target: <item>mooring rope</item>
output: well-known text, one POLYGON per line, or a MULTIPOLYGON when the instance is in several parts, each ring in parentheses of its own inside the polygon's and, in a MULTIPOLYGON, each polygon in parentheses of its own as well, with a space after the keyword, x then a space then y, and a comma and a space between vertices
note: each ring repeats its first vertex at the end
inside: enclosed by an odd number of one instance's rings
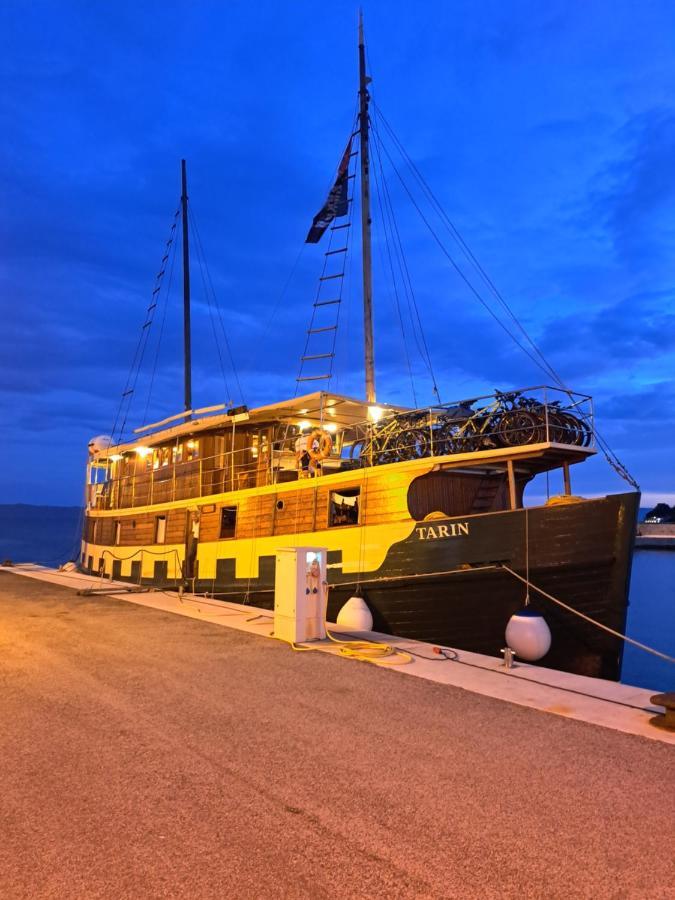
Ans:
POLYGON ((540 588, 504 564, 502 563, 500 567, 517 579, 526 585, 529 591, 530 588, 561 607, 585 620, 610 634, 645 651, 674 664, 675 664, 675 658, 648 646, 601 623, 591 617, 572 607, 540 588))

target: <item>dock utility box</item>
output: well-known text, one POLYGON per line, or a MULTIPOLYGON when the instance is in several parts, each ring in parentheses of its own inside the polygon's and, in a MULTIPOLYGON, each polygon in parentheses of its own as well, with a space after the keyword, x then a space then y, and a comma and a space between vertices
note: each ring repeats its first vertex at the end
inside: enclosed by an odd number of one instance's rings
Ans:
POLYGON ((326 570, 327 552, 326 548, 308 547, 279 548, 276 553, 274 621, 274 634, 276 638, 294 643, 326 639, 325 623, 327 602, 326 570))

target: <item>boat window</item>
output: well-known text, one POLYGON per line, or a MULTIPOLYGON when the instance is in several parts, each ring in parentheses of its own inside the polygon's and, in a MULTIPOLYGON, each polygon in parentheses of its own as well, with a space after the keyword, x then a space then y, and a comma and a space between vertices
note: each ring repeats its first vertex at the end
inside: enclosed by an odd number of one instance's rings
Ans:
POLYGON ((157 516, 155 520, 155 544, 164 544, 166 539, 166 516, 157 516))
POLYGON ((173 446, 172 451, 172 457, 173 463, 178 463, 182 462, 183 458, 183 443, 178 443, 173 446))
POLYGON ((114 541, 115 545, 120 545, 121 541, 121 521, 116 519, 115 524, 114 541))
POLYGON ((235 537, 236 526, 237 508, 236 506, 232 507, 221 507, 220 532, 219 537, 222 539, 235 537))
POLYGON ((329 503, 329 526, 333 527, 358 524, 359 520, 359 506, 360 488, 345 488, 338 491, 331 491, 329 503))
POLYGON ((191 439, 186 442, 186 460, 193 460, 199 458, 199 440, 191 439))

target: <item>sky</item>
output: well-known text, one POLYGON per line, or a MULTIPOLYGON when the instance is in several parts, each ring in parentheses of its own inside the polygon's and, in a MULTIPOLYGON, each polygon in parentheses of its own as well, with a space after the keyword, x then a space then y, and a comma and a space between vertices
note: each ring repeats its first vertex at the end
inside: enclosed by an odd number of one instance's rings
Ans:
MULTIPOLYGON (((311 220, 322 204, 353 125, 357 93, 357 6, 349 3, 277 2, 24 2, 0 0, 0 285, 4 326, 0 330, 0 407, 4 424, 0 464, 0 503, 80 504, 88 440, 111 431, 180 194, 180 159, 187 159, 190 202, 207 266, 200 264, 193 234, 193 406, 246 402, 250 407, 292 396, 326 246, 303 244, 311 220)), ((594 397, 595 420, 605 439, 640 484, 647 503, 675 500, 675 304, 675 6, 669 2, 515 2, 363 0, 372 95, 383 116, 502 296, 567 386, 594 397)), ((465 284, 406 195, 415 182, 380 121, 382 180, 389 192, 431 361, 444 402, 552 381, 510 339, 465 284)), ((387 274, 388 248, 373 190, 376 384, 380 401, 421 406, 434 400, 412 315, 387 274), (398 327, 397 291, 405 328, 398 327)), ((179 261, 167 275, 129 413, 127 430, 182 409, 181 275, 179 261)), ((358 227, 353 228, 331 389, 363 397, 358 227)), ((601 455, 573 471, 573 492, 591 495, 625 488, 601 455)), ((414 188, 423 214, 456 263, 458 248, 414 188)))

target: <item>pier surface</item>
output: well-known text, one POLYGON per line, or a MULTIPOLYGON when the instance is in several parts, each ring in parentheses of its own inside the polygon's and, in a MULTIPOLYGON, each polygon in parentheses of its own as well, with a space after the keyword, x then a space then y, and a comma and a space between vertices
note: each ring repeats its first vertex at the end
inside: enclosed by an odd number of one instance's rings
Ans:
POLYGON ((675 748, 664 744, 321 653, 300 653, 269 639, 101 596, 79 597, 74 590, 0 572, 0 882, 3 898, 296 897, 520 897, 669 897, 675 879, 673 801, 675 793, 675 748))

